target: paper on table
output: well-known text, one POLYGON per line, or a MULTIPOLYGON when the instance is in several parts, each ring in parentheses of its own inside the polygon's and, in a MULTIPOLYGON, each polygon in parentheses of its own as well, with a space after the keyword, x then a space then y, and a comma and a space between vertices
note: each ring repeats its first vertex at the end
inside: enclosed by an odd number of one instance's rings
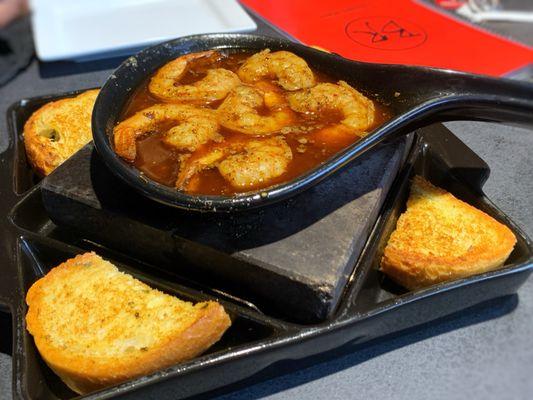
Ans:
POLYGON ((32 22, 37 55, 42 61, 50 61, 62 59, 92 59, 132 53, 141 48, 178 37, 192 34, 218 32, 239 32, 255 30, 256 24, 235 0, 64 0, 31 0, 32 22))
POLYGON ((499 76, 533 63, 533 49, 500 37, 445 14, 437 12, 425 5, 408 0, 331 0, 327 1, 311 0, 241 0, 241 2, 271 23, 295 38, 309 45, 316 45, 349 58, 360 61, 431 66, 499 76))

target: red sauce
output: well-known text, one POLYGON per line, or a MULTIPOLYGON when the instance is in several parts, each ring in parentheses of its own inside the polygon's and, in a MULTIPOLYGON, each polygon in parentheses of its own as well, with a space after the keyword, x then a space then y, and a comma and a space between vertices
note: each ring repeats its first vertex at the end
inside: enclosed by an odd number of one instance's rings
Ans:
MULTIPOLYGON (((293 157, 285 173, 261 186, 239 190, 228 183, 215 168, 204 170, 190 179, 186 192, 194 194, 227 195, 258 189, 289 181, 324 162, 342 149, 359 140, 358 136, 351 133, 332 135, 327 135, 327 129, 338 124, 343 117, 334 113, 319 116, 294 113, 296 121, 291 126, 304 126, 304 130, 283 135, 292 151, 293 157)), ((164 129, 159 132, 152 133, 137 141, 137 156, 133 163, 135 167, 144 172, 146 176, 162 184, 174 187, 180 167, 180 154, 161 140, 164 129)), ((209 68, 223 68, 236 72, 242 63, 253 53, 245 52, 236 52, 219 57, 195 62, 180 81, 180 84, 189 84, 202 79, 209 68)), ((122 116, 122 121, 143 109, 161 102, 148 91, 148 81, 134 92, 122 116)), ((370 131, 392 117, 385 107, 374 101, 376 110, 374 124, 370 131)), ((250 136, 221 127, 220 132, 225 138, 225 142, 230 142, 250 136)), ((336 80, 319 71, 313 70, 317 82, 336 82, 336 80)), ((200 147, 194 155, 208 153, 215 144, 209 143, 200 147)), ((272 83, 260 83, 282 92, 281 88, 272 83)), ((217 108, 221 101, 203 106, 209 108, 217 108)), ((266 108, 257 112, 267 115, 270 111, 266 108)))

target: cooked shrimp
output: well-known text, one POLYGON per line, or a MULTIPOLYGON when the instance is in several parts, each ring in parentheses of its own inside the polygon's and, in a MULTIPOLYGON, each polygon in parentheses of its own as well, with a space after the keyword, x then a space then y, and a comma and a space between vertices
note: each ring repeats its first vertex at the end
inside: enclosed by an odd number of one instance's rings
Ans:
POLYGON ((321 83, 312 88, 288 94, 288 99, 290 107, 295 111, 301 113, 321 114, 329 112, 337 112, 341 113, 343 118, 341 121, 342 126, 352 132, 357 133, 361 133, 371 127, 374 121, 374 105, 372 101, 343 81, 339 81, 338 84, 326 83, 321 83))
POLYGON ((240 189, 250 189, 259 185, 263 185, 285 173, 292 158, 292 152, 285 140, 279 137, 261 139, 255 139, 234 142, 224 147, 220 146, 216 147, 206 154, 195 157, 194 154, 182 164, 176 185, 179 188, 184 188, 192 177, 203 170, 210 168, 217 167, 221 175, 234 187, 240 189))
POLYGON ((208 62, 213 62, 221 58, 220 52, 212 51, 206 51, 204 52, 194 53, 179 57, 160 68, 151 79, 148 87, 150 92, 161 100, 172 102, 191 102, 201 104, 207 104, 215 101, 224 99, 230 91, 241 83, 237 75, 231 71, 221 68, 211 69, 207 71, 207 75, 202 79, 191 84, 179 84, 180 80, 184 77, 190 66, 199 61, 208 62))
POLYGON ((302 89, 309 88, 315 85, 315 80, 314 75, 305 60, 290 52, 284 51, 279 51, 271 53, 269 49, 266 49, 249 57, 236 73, 243 82, 252 83, 265 79, 276 79, 280 86, 287 90, 292 91, 302 89))
POLYGON ((199 155, 194 153, 189 157, 181 160, 180 172, 176 181, 176 187, 179 189, 184 189, 192 178, 198 173, 204 170, 216 167, 217 163, 225 157, 229 151, 228 147, 216 147, 205 153, 199 155))
POLYGON ((140 111, 117 125, 114 129, 114 138, 115 150, 120 157, 132 161, 136 158, 136 141, 142 137, 159 130, 169 129, 164 133, 163 140, 168 144, 180 150, 194 151, 199 146, 210 141, 220 142, 224 138, 218 131, 219 126, 216 120, 215 111, 197 108, 189 105, 167 104, 158 104, 140 111))
POLYGON ((279 137, 260 140, 252 140, 247 143, 234 154, 227 157, 219 164, 218 168, 222 176, 233 186, 237 188, 251 188, 269 181, 281 175, 287 171, 288 164, 292 159, 292 151, 285 141, 279 137))
POLYGON ((210 141, 219 142, 223 140, 223 136, 218 133, 219 126, 213 114, 200 112, 197 116, 193 114, 182 121, 182 123, 171 128, 164 134, 163 141, 179 150, 195 151, 201 145, 210 141))
POLYGON ((238 86, 230 92, 228 96, 220 106, 217 111, 218 117, 218 122, 223 126, 229 129, 251 135, 270 135, 278 132, 293 121, 294 116, 292 111, 288 106, 284 97, 280 94, 273 92, 264 92, 256 88, 245 86, 238 86), (269 115, 261 115, 260 111, 266 107, 270 111, 269 115))

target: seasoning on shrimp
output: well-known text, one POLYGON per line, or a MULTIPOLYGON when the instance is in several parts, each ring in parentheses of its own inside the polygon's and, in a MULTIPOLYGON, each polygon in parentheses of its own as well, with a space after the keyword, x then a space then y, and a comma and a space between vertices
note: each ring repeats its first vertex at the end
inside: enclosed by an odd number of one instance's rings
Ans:
POLYGON ((151 93, 162 100, 172 102, 207 104, 211 102, 224 99, 230 91, 241 83, 238 77, 234 72, 221 68, 209 69, 205 77, 191 84, 182 84, 180 81, 194 64, 200 62, 209 63, 220 59, 222 56, 218 51, 204 51, 206 52, 194 53, 179 57, 160 68, 151 79, 149 85, 149 89, 151 93))
POLYGON ((259 89, 247 86, 238 86, 232 91, 220 106, 217 111, 219 123, 226 128, 243 133, 253 135, 270 135, 278 132, 291 123, 294 119, 294 113, 288 106, 284 104, 285 99, 274 94, 267 95, 259 89), (265 107, 271 111, 266 115, 261 115, 259 111, 265 107))
POLYGON ((318 114, 326 112, 339 112, 343 118, 340 123, 349 129, 355 131, 364 131, 373 125, 375 111, 373 102, 342 80, 338 84, 326 83, 322 83, 308 89, 288 94, 288 100, 291 108, 295 111, 301 113, 311 113, 318 114))
POLYGON ((206 169, 217 167, 221 175, 233 186, 240 189, 250 189, 260 185, 268 184, 271 180, 280 176, 285 173, 292 158, 292 150, 281 137, 270 137, 272 138, 237 141, 224 145, 217 146, 210 152, 195 158, 194 154, 183 164, 176 184, 177 188, 183 188, 194 175, 206 169))
POLYGON ((290 52, 284 51, 271 52, 267 49, 251 56, 242 66, 237 73, 242 81, 248 83, 254 83, 266 79, 274 79, 278 82, 280 86, 289 91, 309 88, 315 85, 315 80, 314 75, 305 60, 290 52))
POLYGON ((163 137, 165 143, 178 149, 186 149, 193 151, 200 145, 210 141, 219 142, 223 140, 223 136, 219 134, 215 115, 212 110, 197 108, 189 105, 167 104, 158 104, 142 110, 117 125, 114 130, 114 138, 115 150, 120 157, 132 161, 136 159, 136 141, 145 136, 151 134, 164 127, 168 128, 163 137))
POLYGON ((267 49, 254 54, 233 49, 228 53, 211 50, 181 56, 163 66, 135 92, 124 112, 124 119, 114 128, 114 143, 117 154, 144 173, 148 178, 191 194, 226 195, 261 189, 292 180, 324 162, 338 152, 361 138, 389 117, 387 110, 347 83, 333 78, 310 67, 304 59, 289 51, 271 51, 267 49))

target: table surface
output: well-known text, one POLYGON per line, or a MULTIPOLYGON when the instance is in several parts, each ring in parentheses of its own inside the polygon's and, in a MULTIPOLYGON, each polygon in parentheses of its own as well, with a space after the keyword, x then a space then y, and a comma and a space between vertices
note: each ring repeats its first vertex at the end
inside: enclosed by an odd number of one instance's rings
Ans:
MULTIPOLYGON (((350 399, 376 397, 399 399, 529 399, 533 398, 533 284, 531 277, 519 291, 517 296, 507 297, 454 315, 383 341, 374 342, 353 353, 346 353, 310 367, 217 397, 218 400, 267 398, 282 400, 297 399, 350 399)), ((468 122, 452 122, 445 125, 487 162, 492 171, 484 189, 489 198, 519 225, 529 236, 533 238, 533 186, 530 179, 533 174, 533 136, 531 131, 502 125, 468 122)), ((4 150, 8 142, 5 116, 8 106, 21 98, 100 86, 119 61, 111 60, 82 64, 58 63, 41 64, 34 60, 26 70, 0 89, 0 151, 4 150)), ((0 353, 0 399, 11 399, 9 384, 11 380, 9 358, 0 353)), ((271 33, 268 28, 260 23, 260 32, 271 33)))

